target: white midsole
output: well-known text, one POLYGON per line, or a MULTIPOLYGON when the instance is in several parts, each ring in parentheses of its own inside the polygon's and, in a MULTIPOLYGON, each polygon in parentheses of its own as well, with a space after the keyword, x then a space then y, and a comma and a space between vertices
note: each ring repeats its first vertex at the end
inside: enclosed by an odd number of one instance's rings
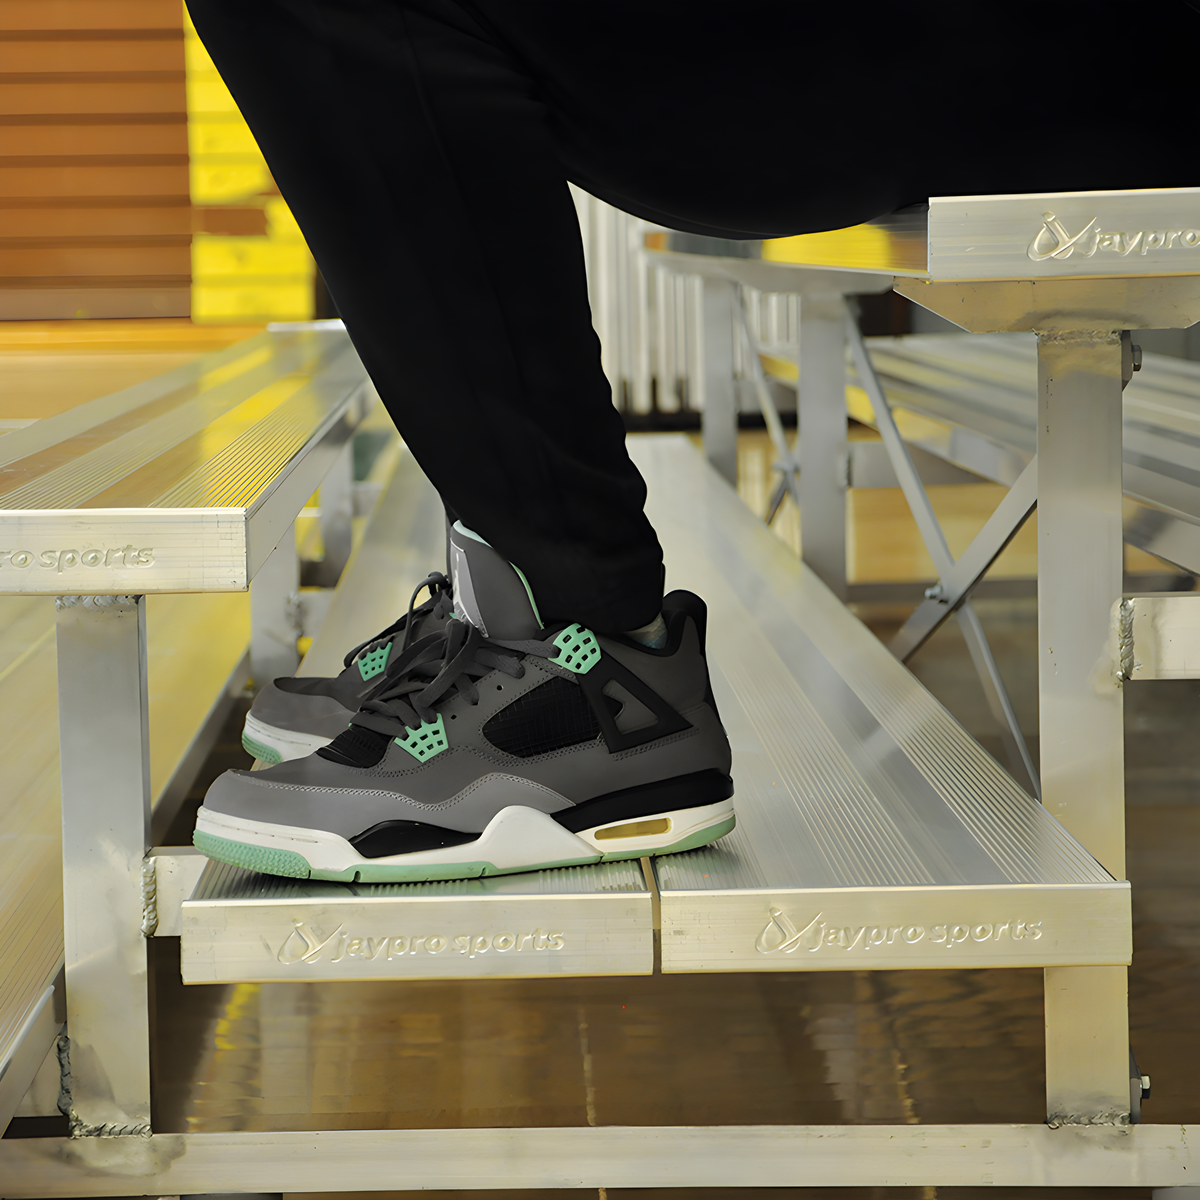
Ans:
POLYGON ((306 757, 332 742, 331 738, 289 730, 284 730, 265 724, 254 717, 253 713, 247 713, 243 732, 251 740, 276 751, 281 755, 281 761, 289 761, 306 757))
POLYGON ((598 861, 603 854, 618 852, 631 856, 663 847, 724 821, 734 812, 732 799, 713 804, 602 824, 574 835, 543 812, 523 806, 507 806, 495 815, 477 840, 462 845, 375 858, 364 858, 345 838, 330 832, 269 823, 213 812, 201 806, 197 818, 196 831, 242 843, 301 854, 313 870, 341 872, 360 865, 385 866, 455 865, 467 861, 485 861, 502 870, 547 863, 582 863, 598 861), (636 829, 647 821, 668 823, 666 828, 647 834, 636 829), (618 834, 624 826, 630 827, 630 836, 598 837, 608 829, 618 834))

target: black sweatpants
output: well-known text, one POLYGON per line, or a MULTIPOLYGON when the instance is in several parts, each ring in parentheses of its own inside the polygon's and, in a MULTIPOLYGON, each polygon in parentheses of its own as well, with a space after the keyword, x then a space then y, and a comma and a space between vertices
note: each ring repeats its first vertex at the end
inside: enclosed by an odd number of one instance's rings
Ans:
POLYGON ((590 321, 580 240, 567 180, 628 211, 677 228, 729 237, 784 235, 850 225, 933 195, 1190 185, 1196 183, 1190 132, 1199 15, 1180 0, 1048 7, 1044 1, 817 4, 796 0, 636 0, 188 0, 197 29, 248 121, 306 236, 359 352, 404 438, 452 511, 527 573, 545 619, 571 619, 607 633, 652 621, 661 600, 661 550, 642 510, 646 488, 628 457, 590 321))

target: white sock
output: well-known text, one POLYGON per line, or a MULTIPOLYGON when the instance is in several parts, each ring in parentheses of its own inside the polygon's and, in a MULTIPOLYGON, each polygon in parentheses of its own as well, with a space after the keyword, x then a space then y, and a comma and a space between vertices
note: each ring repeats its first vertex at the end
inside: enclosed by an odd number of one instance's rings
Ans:
POLYGON ((643 627, 626 631, 626 636, 650 648, 660 649, 665 646, 667 639, 667 627, 661 611, 653 621, 643 627))

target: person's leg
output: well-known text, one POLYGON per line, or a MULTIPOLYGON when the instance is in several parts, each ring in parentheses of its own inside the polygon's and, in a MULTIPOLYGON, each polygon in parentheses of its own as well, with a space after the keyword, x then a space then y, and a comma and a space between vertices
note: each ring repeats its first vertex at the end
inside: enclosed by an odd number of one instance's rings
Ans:
POLYGON ((352 338, 406 441, 454 513, 527 573, 545 619, 574 619, 603 632, 632 629, 655 619, 662 596, 661 549, 642 511, 645 485, 625 453, 622 421, 613 407, 588 309, 579 230, 564 175, 546 130, 544 109, 520 67, 452 4, 405 5, 379 0, 191 0, 196 27, 255 133, 282 191, 307 236, 352 338))
POLYGON ((527 573, 547 616, 583 620, 602 630, 630 629, 652 619, 660 589, 660 551, 641 510, 645 486, 628 460, 588 315, 578 232, 564 177, 636 213, 682 228, 733 236, 780 235, 848 225, 935 194, 1171 185, 1178 182, 1173 127, 1143 116, 1183 110, 1190 37, 1200 17, 1183 4, 1160 0, 1153 12, 1182 35, 1157 47, 1153 63, 1095 68, 1113 34, 1104 9, 1071 33, 1072 52, 1038 73, 1036 89, 1021 75, 1046 17, 1040 1, 1013 0, 981 22, 977 8, 941 0, 912 11, 883 3, 847 10, 762 0, 731 17, 681 2, 614 0, 591 6, 547 0, 192 0, 196 25, 246 114, 317 256, 357 346, 405 437, 452 510, 527 573), (1076 113, 1102 114, 1099 127, 1073 118, 1076 113))
POLYGON ((600 5, 555 0, 461 0, 529 72, 548 111, 550 133, 568 178, 622 209, 675 228, 722 237, 767 238, 844 227, 938 195, 1174 187, 1193 181, 1176 114, 1190 111, 1200 14, 1182 0, 1148 0, 1133 28, 1127 4, 1097 0, 1080 21, 1056 15, 1040 0, 1012 0, 990 5, 934 0, 907 6, 876 0, 850 6, 769 0, 734 5, 696 4, 694 0, 606 0, 600 5), (1123 39, 1155 49, 1125 53, 1123 39))

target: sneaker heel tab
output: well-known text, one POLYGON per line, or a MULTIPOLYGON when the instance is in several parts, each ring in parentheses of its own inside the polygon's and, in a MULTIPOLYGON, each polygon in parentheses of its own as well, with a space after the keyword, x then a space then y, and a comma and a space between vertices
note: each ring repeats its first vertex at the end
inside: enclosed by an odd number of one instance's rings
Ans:
POLYGON ((685 590, 676 590, 667 595, 663 602, 663 612, 668 625, 668 643, 672 646, 678 645, 675 629, 677 622, 681 625, 687 618, 691 618, 697 626, 701 654, 706 656, 707 606, 703 599, 695 594, 685 590))

